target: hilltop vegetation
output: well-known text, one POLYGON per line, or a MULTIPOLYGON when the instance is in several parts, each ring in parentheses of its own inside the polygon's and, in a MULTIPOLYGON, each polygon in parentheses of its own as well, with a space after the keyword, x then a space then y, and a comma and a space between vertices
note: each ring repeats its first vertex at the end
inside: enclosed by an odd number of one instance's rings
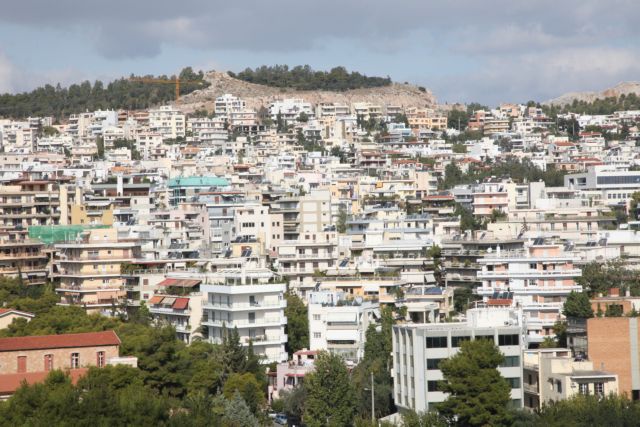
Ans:
POLYGON ((369 77, 357 72, 349 72, 342 66, 332 68, 330 71, 315 71, 308 65, 294 67, 290 69, 287 65, 276 65, 274 66, 262 66, 255 69, 248 68, 238 73, 228 72, 229 76, 241 80, 252 83, 275 87, 288 88, 299 90, 310 90, 343 91, 354 89, 389 86, 392 82, 389 77, 369 77))
POLYGON ((608 115, 617 111, 636 110, 640 110, 640 97, 634 93, 622 94, 618 96, 612 96, 603 98, 599 98, 589 101, 574 99, 571 103, 563 105, 544 105, 543 109, 547 115, 553 118, 560 114, 571 112, 585 114, 591 114, 598 115, 603 114, 608 115))
MULTIPOLYGON (((0 95, 0 117, 7 117, 17 119, 32 116, 52 116, 59 119, 74 113, 99 109, 143 109, 175 100, 175 87, 172 83, 176 77, 163 75, 158 77, 148 76, 143 77, 164 80, 168 83, 147 83, 130 81, 129 78, 121 78, 106 85, 99 80, 92 84, 88 81, 62 88, 59 84, 55 87, 48 84, 32 91, 18 94, 6 94, 0 95)), ((208 86, 202 71, 195 73, 191 67, 185 67, 179 75, 180 80, 187 80, 196 81, 201 83, 182 84, 180 88, 180 94, 186 94, 208 86)))

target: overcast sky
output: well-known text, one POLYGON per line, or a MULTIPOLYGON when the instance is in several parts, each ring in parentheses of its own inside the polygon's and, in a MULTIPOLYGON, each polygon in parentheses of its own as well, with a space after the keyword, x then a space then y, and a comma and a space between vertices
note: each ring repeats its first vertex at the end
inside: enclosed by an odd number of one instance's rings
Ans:
POLYGON ((0 13, 0 92, 28 90, 44 83, 68 83, 99 79, 106 80, 129 74, 173 74, 189 64, 197 69, 238 70, 265 64, 308 64, 317 69, 327 69, 339 65, 371 75, 391 76, 396 82, 408 81, 430 88, 441 102, 476 101, 491 104, 507 101, 546 100, 566 92, 604 89, 622 81, 640 80, 640 0, 487 0, 483 1, 413 0, 386 1, 376 0, 225 0, 106 0, 18 0, 5 2, 0 13))

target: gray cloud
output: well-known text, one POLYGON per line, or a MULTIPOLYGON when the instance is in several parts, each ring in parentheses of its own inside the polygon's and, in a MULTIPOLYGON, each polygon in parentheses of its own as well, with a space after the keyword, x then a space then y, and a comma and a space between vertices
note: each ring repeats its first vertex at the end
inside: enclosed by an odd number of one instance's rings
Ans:
MULTIPOLYGON (((378 0, 325 0, 321 2, 294 0, 182 0, 157 0, 153 2, 114 0, 107 2, 67 0, 27 0, 4 5, 0 21, 36 30, 43 28, 82 32, 99 55, 111 60, 158 57, 166 46, 196 48, 206 52, 232 50, 283 54, 319 50, 328 39, 354 43, 375 54, 395 53, 407 46, 422 54, 448 59, 447 63, 470 62, 475 67, 460 74, 454 69, 439 71, 436 66, 424 72, 429 75, 420 81, 448 99, 458 94, 466 100, 481 97, 494 102, 497 93, 517 97, 551 96, 567 90, 581 90, 576 84, 601 85, 633 76, 639 71, 634 57, 639 53, 640 27, 636 23, 640 10, 640 2, 633 0, 552 0, 529 1, 497 0, 481 2, 471 0, 445 1, 407 0, 394 3, 378 0)), ((398 75, 396 79, 406 79, 416 71, 407 71, 406 75, 398 75)), ((382 63, 376 67, 379 74, 387 74, 382 63)), ((321 52, 325 59, 332 52, 321 52)))

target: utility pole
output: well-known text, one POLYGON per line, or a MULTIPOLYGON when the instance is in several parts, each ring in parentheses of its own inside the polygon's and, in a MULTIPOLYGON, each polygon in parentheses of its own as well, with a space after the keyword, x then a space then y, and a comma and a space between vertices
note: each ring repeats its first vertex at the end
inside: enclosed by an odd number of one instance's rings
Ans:
POLYGON ((370 373, 371 383, 371 415, 372 423, 374 424, 376 423, 375 410, 374 386, 374 379, 373 372, 370 373))

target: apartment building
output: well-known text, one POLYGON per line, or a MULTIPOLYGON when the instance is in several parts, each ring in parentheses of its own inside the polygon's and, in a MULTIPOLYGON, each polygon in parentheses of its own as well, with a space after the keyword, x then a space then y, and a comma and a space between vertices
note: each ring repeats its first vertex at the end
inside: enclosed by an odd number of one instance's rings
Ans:
POLYGON ((54 259, 52 276, 58 283, 55 291, 62 296, 59 305, 77 305, 83 307, 89 312, 99 312, 110 314, 124 302, 126 294, 124 287, 125 279, 121 266, 125 263, 131 263, 135 259, 140 258, 140 244, 136 242, 119 238, 116 228, 89 230, 79 236, 75 241, 56 244, 55 248, 59 251, 59 258, 54 259))
POLYGON ((594 362, 587 360, 573 357, 569 349, 547 349, 525 350, 523 354, 524 406, 530 410, 539 410, 544 405, 561 400, 565 400, 577 395, 593 395, 600 398, 618 393, 618 376, 612 373, 594 369, 594 362))
POLYGON ((618 392, 625 395, 635 401, 640 399, 640 354, 638 345, 640 325, 637 317, 595 317, 587 320, 587 358, 599 369, 604 370, 618 376, 618 392))
POLYGON ((48 270, 48 255, 43 251, 44 245, 40 240, 27 238, 24 233, 14 232, 2 232, 0 235, 0 275, 8 277, 16 277, 20 278, 21 283, 25 285, 41 285, 45 283, 48 270))
POLYGON ((18 180, 0 187, 0 227, 21 227, 25 229, 30 226, 39 225, 49 225, 66 224, 69 216, 68 195, 66 186, 53 181, 43 180, 18 180))
POLYGON ((222 188, 223 189, 229 186, 229 182, 224 178, 213 176, 183 176, 170 179, 167 185, 169 193, 169 204, 176 207, 178 203, 194 201, 200 193, 222 188))
POLYGON ((214 343, 221 343, 226 330, 237 328, 242 346, 248 346, 251 341, 256 353, 265 357, 267 362, 282 362, 288 359, 284 346, 287 341, 285 330, 287 320, 284 314, 286 303, 284 296, 286 285, 276 280, 269 269, 247 265, 241 268, 230 268, 220 269, 215 273, 173 273, 170 278, 200 278, 204 283, 200 285, 203 301, 203 316, 201 321, 204 339, 214 343))
POLYGON ((157 290, 155 294, 148 302, 149 312, 154 322, 161 325, 170 325, 175 328, 178 339, 188 344, 192 343, 194 339, 201 339, 202 335, 199 330, 203 313, 202 306, 203 295, 200 291, 201 280, 187 279, 177 279, 169 277, 156 285, 157 290))
POLYGON ((242 110, 246 108, 246 102, 240 98, 235 96, 231 94, 225 94, 216 98, 214 107, 214 111, 216 116, 222 118, 228 118, 230 113, 242 110))
POLYGON ((574 188, 584 191, 598 191, 607 205, 626 205, 632 194, 637 191, 640 191, 640 171, 635 171, 604 165, 590 166, 586 172, 582 173, 565 175, 564 180, 565 187, 574 188))
POLYGON ((184 138, 186 134, 186 116, 179 110, 169 105, 165 105, 158 108, 149 110, 149 131, 162 135, 163 140, 180 138, 184 138))
POLYGON ((500 247, 494 252, 486 254, 477 260, 481 267, 477 274, 478 279, 482 279, 482 285, 475 290, 487 302, 494 300, 505 300, 509 303, 522 309, 526 318, 527 341, 539 344, 545 337, 554 335, 553 326, 561 317, 562 305, 571 291, 582 292, 581 287, 575 283, 575 279, 581 275, 581 270, 573 266, 577 259, 572 253, 565 253, 561 244, 546 242, 540 237, 526 245, 524 250, 510 251, 503 251, 500 247))
POLYGON ((436 405, 446 399, 447 395, 438 389, 438 382, 443 380, 443 376, 438 367, 439 362, 455 355, 464 340, 488 339, 494 342, 505 356, 505 362, 497 369, 511 386, 511 404, 517 408, 523 407, 522 368, 522 349, 526 347, 526 338, 521 313, 515 310, 506 308, 478 308, 467 311, 466 322, 394 325, 392 329, 393 365, 392 370, 394 401, 399 410, 412 410, 418 412, 432 411, 436 409, 436 405))
POLYGON ((375 324, 375 319, 379 314, 379 303, 358 297, 352 298, 343 292, 325 291, 311 292, 308 296, 308 311, 310 350, 324 350, 341 356, 348 362, 356 364, 364 357, 364 349, 366 338, 366 331, 370 324, 375 324))
POLYGON ((477 216, 489 216, 495 211, 503 213, 508 213, 509 209, 509 196, 505 184, 500 180, 492 180, 492 181, 479 184, 473 191, 473 214, 477 216))
POLYGON ((269 105, 268 110, 272 120, 277 121, 278 115, 284 123, 289 124, 295 123, 299 117, 301 113, 305 113, 308 117, 312 117, 314 115, 314 111, 312 105, 302 99, 288 98, 280 100, 276 100, 269 105))

